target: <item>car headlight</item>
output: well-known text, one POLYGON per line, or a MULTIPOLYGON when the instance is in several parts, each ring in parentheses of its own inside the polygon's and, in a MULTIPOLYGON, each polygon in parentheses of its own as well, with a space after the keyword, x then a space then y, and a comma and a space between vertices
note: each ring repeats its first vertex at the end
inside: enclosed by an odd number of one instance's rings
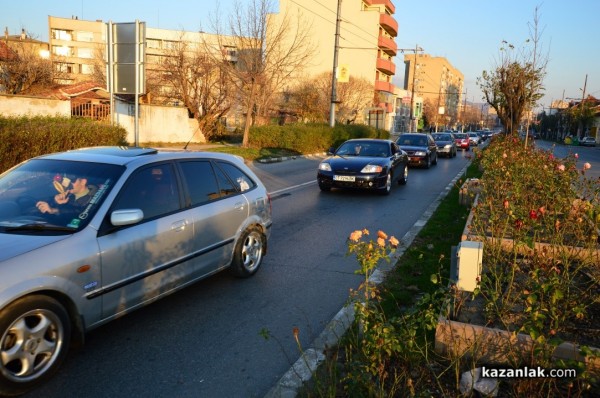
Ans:
POLYGON ((452 147, 450 146, 452 145, 448 144, 444 146, 444 149, 449 149, 452 147))
POLYGON ((326 171, 332 171, 329 163, 320 163, 319 166, 319 170, 326 171))
POLYGON ((417 156, 426 156, 426 152, 424 151, 416 151, 415 154, 417 156))
POLYGON ((361 171, 361 173, 378 173, 382 172, 383 168, 383 167, 378 165, 374 165, 368 164, 370 165, 366 165, 361 171))

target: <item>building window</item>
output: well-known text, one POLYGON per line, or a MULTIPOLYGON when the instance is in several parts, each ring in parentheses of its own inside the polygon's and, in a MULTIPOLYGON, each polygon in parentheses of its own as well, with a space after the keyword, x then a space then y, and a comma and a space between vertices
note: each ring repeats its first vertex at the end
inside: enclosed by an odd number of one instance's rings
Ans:
POLYGON ((60 56, 72 56, 73 54, 73 49, 72 47, 62 46, 52 46, 52 54, 60 56))
POLYGON ((147 39, 146 42, 147 48, 160 49, 160 41, 155 39, 147 39))
POLYGON ((59 40, 72 41, 72 37, 73 35, 72 31, 63 30, 59 29, 52 29, 51 33, 52 37, 52 39, 59 40))
POLYGON ((54 66, 56 71, 62 73, 73 73, 74 65, 73 63, 69 63, 57 62, 59 63, 55 63, 54 66))
POLYGON ((82 74, 89 75, 93 74, 94 70, 94 66, 89 64, 81 64, 80 67, 80 73, 82 74))
POLYGON ((153 55, 147 54, 146 57, 147 57, 146 60, 148 64, 153 64, 157 65, 161 63, 161 56, 157 55, 153 55))
POLYGON ((176 50, 178 47, 178 42, 176 41, 170 41, 166 40, 164 41, 163 42, 163 48, 167 50, 176 50))
POLYGON ((82 58, 86 58, 90 59, 94 58, 93 51, 91 48, 78 48, 78 57, 82 58))
POLYGON ((78 31, 76 34, 76 39, 77 41, 86 42, 93 42, 94 40, 94 36, 93 32, 85 31, 78 31))

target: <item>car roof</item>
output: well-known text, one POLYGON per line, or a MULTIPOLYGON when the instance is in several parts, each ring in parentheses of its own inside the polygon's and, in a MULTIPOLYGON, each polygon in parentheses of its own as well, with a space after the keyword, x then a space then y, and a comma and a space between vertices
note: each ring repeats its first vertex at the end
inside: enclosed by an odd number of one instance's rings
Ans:
POLYGON ((147 163, 164 160, 204 158, 218 159, 244 163, 242 158, 238 156, 224 153, 184 150, 161 150, 153 148, 139 147, 113 146, 97 146, 77 149, 39 156, 38 158, 57 160, 83 161, 121 165, 126 165, 132 163, 147 163))
POLYGON ((354 139, 350 139, 344 142, 381 142, 394 143, 394 141, 387 139, 367 138, 358 138, 354 139))
POLYGON ((402 133, 397 137, 416 136, 421 137, 425 136, 429 136, 431 134, 427 133, 402 133))

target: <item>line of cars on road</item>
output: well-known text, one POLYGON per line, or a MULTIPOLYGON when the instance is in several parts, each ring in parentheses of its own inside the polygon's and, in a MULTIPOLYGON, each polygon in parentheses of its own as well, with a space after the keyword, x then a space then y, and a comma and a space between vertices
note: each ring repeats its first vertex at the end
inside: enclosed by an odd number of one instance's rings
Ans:
POLYGON ((396 140, 374 139, 354 139, 346 141, 337 148, 329 148, 328 157, 318 165, 317 180, 319 188, 323 191, 329 191, 333 188, 348 188, 372 190, 384 195, 388 195, 394 182, 403 185, 407 183, 409 166, 429 168, 437 164, 439 155, 450 158, 456 157, 458 149, 469 150, 471 146, 477 146, 482 138, 477 134, 455 133, 448 131, 439 133, 401 133, 396 140))

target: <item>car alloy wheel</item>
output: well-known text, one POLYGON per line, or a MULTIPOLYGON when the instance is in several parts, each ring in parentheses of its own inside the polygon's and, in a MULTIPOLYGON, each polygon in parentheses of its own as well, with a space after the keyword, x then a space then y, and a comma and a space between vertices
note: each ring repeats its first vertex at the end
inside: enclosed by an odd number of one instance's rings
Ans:
POLYGON ((383 195, 388 195, 391 191, 393 177, 391 173, 392 172, 388 172, 384 188, 381 189, 380 192, 383 195))
POLYGON ((263 234, 258 227, 251 227, 243 232, 238 241, 235 250, 231 268, 235 275, 239 277, 248 277, 256 273, 262 263, 262 259, 265 251, 265 242, 263 234))
POLYGON ((405 185, 407 183, 408 177, 408 166, 406 165, 405 164, 402 176, 398 179, 398 183, 401 185, 405 185))
POLYGON ((30 390, 53 375, 56 371, 66 356, 71 333, 70 322, 66 311, 55 299, 45 296, 28 296, 18 300, 0 312, 0 396, 22 394, 30 390))

